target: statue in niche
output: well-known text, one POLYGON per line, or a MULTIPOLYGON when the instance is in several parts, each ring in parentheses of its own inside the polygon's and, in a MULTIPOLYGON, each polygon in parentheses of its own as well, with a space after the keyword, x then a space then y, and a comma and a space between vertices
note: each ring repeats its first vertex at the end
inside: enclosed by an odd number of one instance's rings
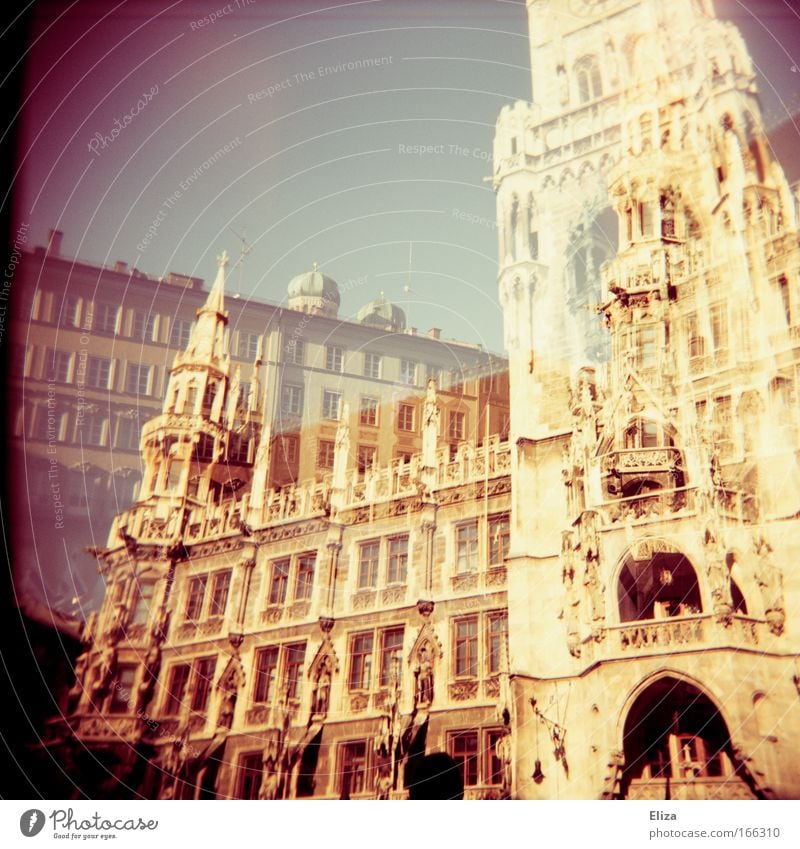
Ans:
POLYGON ((763 535, 759 535, 754 541, 754 548, 758 559, 755 567, 754 574, 762 596, 767 622, 773 634, 780 635, 783 631, 785 620, 785 612, 783 594, 783 576, 781 571, 774 563, 772 557, 772 548, 763 535))
POLYGON ((117 654, 115 645, 106 645, 99 654, 94 665, 94 682, 92 686, 92 695, 94 700, 98 701, 102 699, 107 695, 112 684, 115 675, 117 664, 117 654))
POLYGON ((379 773, 376 785, 376 798, 379 800, 389 800, 390 794, 393 784, 392 779, 391 770, 389 765, 384 764, 379 769, 379 773))
POLYGON ((430 378, 427 383, 426 396, 423 413, 423 420, 422 459, 424 468, 435 468, 437 464, 436 452, 440 426, 440 411, 436 401, 436 382, 434 378, 430 378))
POLYGON ((725 548, 713 526, 710 522, 706 527, 704 535, 704 546, 706 554, 706 572, 713 602, 713 611, 718 620, 726 624, 730 624, 733 609, 732 605, 730 568, 727 564, 725 548))
POLYGON ((277 798, 279 781, 277 771, 277 765, 275 759, 271 756, 266 756, 263 761, 262 783, 259 789, 258 798, 261 800, 273 800, 277 798))
POLYGON ((565 67, 563 65, 559 65, 556 70, 558 95, 560 105, 564 106, 568 104, 569 100, 569 83, 565 67))
POLYGON ((144 660, 144 669, 142 680, 138 686, 137 697, 137 710, 142 711, 145 709, 151 698, 160 668, 161 660, 161 651, 160 646, 156 643, 151 646, 144 660))
POLYGON ((314 714, 327 714, 329 708, 331 683, 332 679, 332 665, 330 656, 326 655, 321 663, 312 700, 314 714))
POLYGON ((219 713, 217 722, 217 726, 221 728, 231 728, 232 726, 238 692, 233 676, 228 676, 221 686, 222 695, 219 713))
POLYGON ((85 683, 84 678, 85 678, 88 666, 89 651, 83 653, 78 657, 75 668, 75 682, 68 693, 67 702, 67 715, 74 713, 77 709, 82 695, 84 691, 85 683))
POLYGON ((581 541, 581 549, 585 564, 583 584, 591 606, 592 616, 592 629, 597 639, 603 626, 605 618, 605 611, 604 588, 600 578, 599 559, 599 544, 596 513, 585 513, 582 518, 580 527, 581 541))
POLYGON ((418 655, 418 660, 416 672, 416 685, 415 702, 418 707, 423 707, 428 706, 433 702, 434 688, 434 683, 433 660, 430 646, 426 643, 421 649, 418 655))

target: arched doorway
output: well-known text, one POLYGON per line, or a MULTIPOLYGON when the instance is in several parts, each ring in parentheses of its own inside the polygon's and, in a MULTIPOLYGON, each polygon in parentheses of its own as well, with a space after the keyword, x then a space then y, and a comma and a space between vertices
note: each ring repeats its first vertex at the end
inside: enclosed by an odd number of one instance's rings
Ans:
POLYGON ((732 750, 728 728, 717 707, 697 686, 676 677, 665 676, 655 681, 640 693, 631 706, 625 720, 623 736, 624 762, 621 785, 621 798, 638 799, 732 799, 755 798, 756 794, 737 763, 732 750))

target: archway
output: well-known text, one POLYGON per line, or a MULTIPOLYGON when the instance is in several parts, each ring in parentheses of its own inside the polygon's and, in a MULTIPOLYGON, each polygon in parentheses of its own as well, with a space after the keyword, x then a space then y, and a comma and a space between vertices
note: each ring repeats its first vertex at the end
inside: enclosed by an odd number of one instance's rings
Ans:
POLYGON ((711 699, 692 683, 667 674, 645 688, 632 703, 625 720, 623 735, 624 765, 621 784, 621 797, 633 799, 753 798, 755 794, 743 777, 732 750, 729 731, 724 719, 711 699))

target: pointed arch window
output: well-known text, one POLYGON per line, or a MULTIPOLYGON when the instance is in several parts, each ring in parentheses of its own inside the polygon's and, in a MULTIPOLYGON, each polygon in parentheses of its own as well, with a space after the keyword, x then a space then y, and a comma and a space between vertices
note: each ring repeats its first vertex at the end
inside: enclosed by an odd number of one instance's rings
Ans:
POLYGON ((584 56, 576 64, 575 69, 579 103, 583 104, 602 96, 602 80, 599 65, 595 56, 584 56))

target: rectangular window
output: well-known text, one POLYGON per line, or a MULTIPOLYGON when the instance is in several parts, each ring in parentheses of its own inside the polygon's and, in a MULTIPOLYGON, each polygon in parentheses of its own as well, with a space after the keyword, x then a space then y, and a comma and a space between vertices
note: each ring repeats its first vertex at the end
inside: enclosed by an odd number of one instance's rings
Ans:
POLYGON ((228 599, 231 577, 231 571, 217 572, 213 577, 209 614, 211 617, 224 615, 226 608, 228 599))
POLYGON ((155 341, 155 315, 141 311, 135 311, 133 316, 132 331, 132 338, 139 341, 155 341))
POLYGON ((108 428, 108 418, 95 414, 85 415, 82 423, 79 424, 78 429, 79 434, 78 439, 79 441, 82 434, 83 443, 87 445, 102 446, 106 444, 108 428))
POLYGON ((116 680, 114 683, 109 704, 109 713, 127 713, 132 712, 133 694, 133 687, 137 669, 136 664, 121 664, 118 668, 116 680))
POLYGON ((656 368, 657 362, 657 351, 656 344, 657 332, 655 324, 639 328, 638 333, 638 342, 636 354, 636 361, 639 368, 644 369, 656 368))
POLYGON ((163 709, 164 715, 169 716, 174 716, 180 713, 189 680, 190 668, 189 664, 178 664, 171 667, 169 678, 168 688, 163 709))
POLYGON ((715 352, 719 352, 728 348, 728 325, 726 304, 714 304, 710 310, 710 319, 712 343, 715 352))
POLYGON ((363 474, 372 468, 375 463, 376 453, 377 449, 373 446, 358 445, 357 450, 357 469, 360 474, 363 474))
POLYGON ((456 565, 458 573, 473 572, 478 570, 478 524, 476 520, 458 526, 456 530, 456 565))
POLYGON ((361 425, 376 427, 377 425, 379 399, 368 397, 362 397, 361 402, 359 420, 361 425))
POLYGON ((336 346, 326 346, 326 368, 328 371, 341 372, 343 368, 343 348, 336 346))
POLYGON ((465 428, 465 412, 451 411, 449 417, 448 436, 450 440, 459 442, 464 440, 465 428))
POLYGON ((379 541, 370 541, 359 546, 359 553, 358 576, 357 585, 359 589, 376 587, 378 570, 380 550, 380 545, 379 541))
POLYGON ((349 683, 349 690, 369 690, 371 682, 371 670, 374 646, 374 632, 368 632, 354 635, 351 640, 349 683))
POLYGON ((310 600, 312 593, 316 556, 315 554, 306 554, 299 557, 297 561, 297 569, 294 596, 294 600, 310 600))
POLYGON ((125 392, 138 395, 150 395, 152 387, 151 382, 152 368, 149 366, 128 362, 126 370, 125 392))
POLYGON ((130 418, 126 416, 121 416, 118 420, 117 428, 116 447, 125 450, 137 450, 139 447, 140 435, 140 426, 138 417, 130 418))
POLYGON ((303 365, 305 357, 305 344, 303 340, 293 336, 286 344, 284 348, 284 361, 289 364, 298 365, 303 365))
POLYGON ((373 379, 380 379, 381 375, 381 356, 377 354, 368 352, 364 354, 364 376, 373 379))
POLYGON ((397 419, 398 425, 398 430, 409 432, 414 432, 414 414, 415 408, 413 404, 400 403, 398 406, 398 415, 397 419))
POLYGON ((240 756, 237 773, 236 798, 243 800, 258 800, 262 779, 263 767, 263 752, 259 751, 240 756))
POLYGON ((404 635, 404 627, 385 629, 381 635, 380 677, 379 685, 386 688, 391 682, 391 678, 393 671, 400 675, 399 661, 402 654, 404 635))
POLYGON ((340 748, 337 788, 341 799, 348 799, 353 795, 364 793, 372 789, 372 776, 368 761, 368 749, 366 741, 357 741, 342 744, 340 748))
MULTIPOLYGON (((71 382, 72 376, 72 367, 73 357, 72 353, 51 349, 47 349, 45 354, 44 373, 43 377, 47 380, 62 383, 67 383, 71 382)), ((19 374, 24 374, 21 368, 19 374)))
POLYGON ((317 454, 317 467, 321 469, 332 469, 334 462, 334 455, 335 445, 333 441, 325 440, 319 440, 317 454))
POLYGON ((240 359, 254 360, 258 351, 259 338, 259 334, 250 333, 239 330, 238 346, 237 353, 240 359))
POLYGON ((302 681, 302 672, 305 656, 305 643, 296 643, 285 646, 285 673, 284 677, 287 697, 291 699, 299 698, 300 688, 302 681))
POLYGON ((401 359, 400 364, 400 382, 407 385, 416 385, 417 363, 411 360, 401 359))
POLYGON ((288 384, 284 384, 281 393, 281 412, 287 415, 301 415, 303 404, 303 387, 298 385, 288 384))
POLYGON ((489 566, 499 566, 503 565, 508 555, 510 540, 510 523, 508 514, 504 514, 498 516, 490 517, 488 526, 489 532, 489 566))
POLYGON ((79 313, 80 301, 77 297, 69 296, 65 296, 61 305, 60 320, 59 322, 62 327, 69 328, 79 327, 79 313))
POLYGON ((462 778, 464 787, 473 787, 479 783, 478 740, 479 735, 477 731, 466 731, 450 735, 449 740, 450 755, 456 763, 462 778))
POLYGON ((277 646, 272 646, 257 650, 255 657, 255 667, 253 699, 255 703, 270 704, 273 700, 278 666, 279 650, 277 646))
POLYGON ((499 729, 489 730, 485 732, 486 745, 484 753, 484 759, 485 783, 491 785, 499 785, 503 783, 503 764, 501 759, 497 755, 497 744, 505 737, 505 732, 499 729))
POLYGON ((643 202, 639 204, 639 216, 640 230, 642 237, 648 237, 654 235, 653 218, 653 204, 650 202, 643 202))
POLYGON ((201 616, 204 602, 206 585, 208 579, 208 575, 200 575, 191 579, 189 584, 185 616, 186 621, 197 621, 201 616))
POLYGON ((171 347, 184 349, 188 344, 191 331, 191 322, 177 318, 173 318, 171 322, 170 339, 169 343, 171 347))
POLYGON ((684 331, 687 341, 690 359, 704 356, 705 352, 705 341, 703 337, 700 333, 697 315, 694 313, 689 313, 684 320, 684 331))
POLYGON ((329 390, 323 390, 322 415, 323 419, 332 420, 338 420, 340 416, 341 404, 341 393, 329 390))
POLYGON ((785 317, 786 319, 787 325, 792 326, 792 305, 789 281, 785 275, 781 275, 778 279, 778 286, 785 317))
POLYGON ((391 584, 400 583, 405 583, 407 576, 408 550, 409 539, 407 535, 390 538, 388 544, 389 548, 388 553, 387 583, 391 584))
POLYGON ((195 712, 202 713, 207 710, 209 698, 213 684, 213 680, 216 664, 216 657, 197 659, 194 664, 194 673, 193 688, 191 698, 191 710, 195 712))
POLYGON ((478 616, 472 616, 457 620, 454 624, 455 630, 455 676, 460 677, 477 677, 478 671, 478 616))
POLYGON ((269 595, 269 605, 280 605, 284 604, 286 600, 290 566, 290 559, 287 558, 272 562, 269 595))
POLYGON ((488 640, 487 651, 488 671, 490 675, 495 675, 501 673, 502 647, 507 638, 508 627, 507 620, 507 613, 503 612, 490 615, 487 639, 488 640))
POLYGON ((115 333, 117 328, 117 323, 119 312, 119 306, 110 304, 100 303, 95 305, 93 325, 95 331, 106 333, 115 333))
POLYGON ((111 359, 90 356, 87 357, 86 372, 86 385, 91 388, 108 389, 109 387, 111 370, 111 359))
POLYGON ((145 625, 149 620, 155 585, 154 581, 141 581, 136 588, 136 599, 131 616, 131 624, 136 625, 145 625))
POLYGON ((298 451, 298 438, 293 436, 291 437, 283 436, 280 443, 283 461, 288 464, 293 464, 297 461, 298 451))

